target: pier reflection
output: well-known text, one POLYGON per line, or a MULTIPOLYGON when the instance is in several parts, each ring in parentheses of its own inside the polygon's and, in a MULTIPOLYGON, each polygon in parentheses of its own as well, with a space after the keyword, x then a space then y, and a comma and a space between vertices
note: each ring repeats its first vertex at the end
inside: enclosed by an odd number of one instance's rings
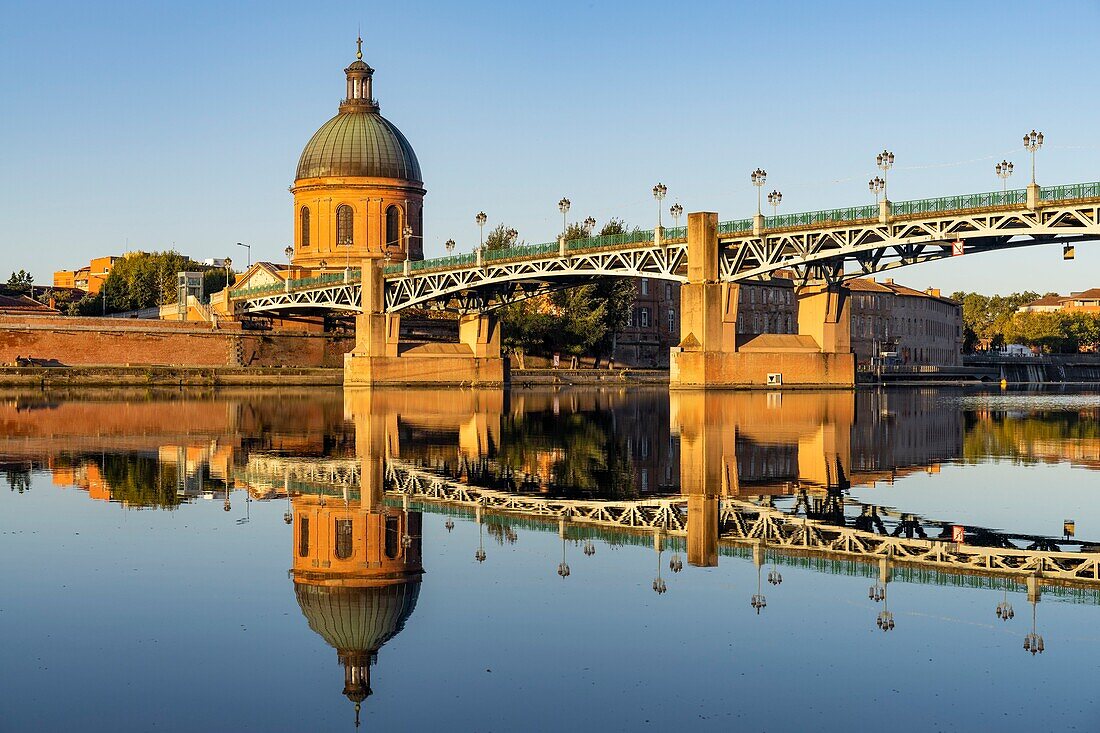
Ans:
MULTIPOLYGON (((465 518, 478 524, 479 543, 467 550, 478 563, 487 561, 486 541, 517 542, 521 528, 558 533, 561 553, 547 559, 547 571, 572 584, 583 563, 601 561, 600 543, 645 545, 655 553, 643 572, 655 593, 675 592, 675 577, 686 565, 710 569, 735 557, 754 563, 756 593, 745 593, 746 606, 759 615, 776 602, 766 590, 784 583, 782 568, 797 566, 867 577, 877 628, 892 630, 897 623, 886 592, 895 581, 961 584, 1004 592, 995 617, 1014 618, 1008 594, 1026 591, 1033 614, 1043 592, 1096 601, 1100 578, 1095 546, 1075 537, 1039 535, 952 521, 854 498, 851 488, 900 481, 917 471, 935 477, 943 464, 969 464, 991 459, 1065 462, 1084 469, 1100 468, 1100 409, 1089 395, 1054 409, 990 408, 981 394, 962 400, 935 390, 872 392, 709 393, 617 390, 515 391, 431 390, 202 395, 107 393, 90 399, 16 394, 0 403, 0 467, 12 491, 28 489, 30 473, 46 468, 58 486, 83 488, 89 497, 133 508, 179 508, 204 497, 239 509, 234 497, 284 501, 293 544, 292 586, 308 625, 335 649, 344 671, 344 692, 358 707, 370 692, 370 665, 415 609, 422 571, 422 512, 444 514, 448 531, 465 518)), ((1046 644, 1036 628, 1027 636, 1027 652, 1040 653, 1046 644)))

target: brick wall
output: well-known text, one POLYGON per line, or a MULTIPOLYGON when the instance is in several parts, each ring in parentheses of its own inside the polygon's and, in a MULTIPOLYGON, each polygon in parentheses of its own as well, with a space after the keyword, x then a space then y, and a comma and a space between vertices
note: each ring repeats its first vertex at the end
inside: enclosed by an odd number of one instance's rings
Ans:
POLYGON ((63 365, 123 365, 224 366, 240 363, 248 366, 342 367, 344 354, 355 346, 353 337, 303 333, 265 333, 241 331, 239 324, 225 324, 217 330, 191 323, 156 321, 133 319, 0 316, 0 364, 12 364, 20 357, 46 360, 63 365))

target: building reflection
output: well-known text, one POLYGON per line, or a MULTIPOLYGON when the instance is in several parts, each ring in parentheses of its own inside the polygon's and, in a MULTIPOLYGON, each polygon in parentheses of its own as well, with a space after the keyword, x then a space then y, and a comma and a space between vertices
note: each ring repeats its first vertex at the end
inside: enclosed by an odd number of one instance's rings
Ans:
POLYGON ((362 702, 371 694, 371 667, 376 664, 380 648, 401 631, 416 605, 423 571, 421 545, 421 513, 341 495, 328 495, 320 491, 292 496, 293 560, 291 574, 296 598, 310 628, 336 650, 338 662, 344 669, 343 694, 355 705, 355 725, 358 727, 362 702))

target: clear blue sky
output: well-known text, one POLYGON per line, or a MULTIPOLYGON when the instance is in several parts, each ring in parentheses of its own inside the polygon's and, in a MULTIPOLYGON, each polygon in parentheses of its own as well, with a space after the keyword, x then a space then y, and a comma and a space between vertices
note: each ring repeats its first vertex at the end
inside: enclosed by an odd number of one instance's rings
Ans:
MULTIPOLYGON (((686 210, 716 210, 723 220, 751 215, 756 204, 748 172, 764 166, 786 212, 871 203, 866 181, 875 173, 874 154, 888 146, 898 157, 889 181, 892 200, 997 189, 992 165, 1006 156, 1018 165, 1013 185, 1024 186, 1029 168, 1020 138, 1034 127, 1049 141, 1039 154, 1039 181, 1048 184, 1100 180, 1099 103, 1095 93, 1097 2, 844 3, 327 3, 6 3, 0 27, 0 128, 5 144, 0 201, 0 271, 28 268, 45 284, 54 269, 85 264, 92 255, 173 247, 196 258, 246 255, 233 242, 251 242, 253 259, 278 259, 292 232, 290 185, 301 149, 316 128, 335 114, 359 23, 383 113, 402 129, 416 149, 426 178, 426 253, 437 256, 449 236, 466 252, 477 242, 476 211, 517 228, 527 242, 548 241, 560 230, 557 199, 569 196, 576 218, 618 216, 648 228, 656 217, 650 187, 660 179, 686 210)), ((950 260, 897 271, 907 285, 1003 292, 1025 289, 1066 291, 1100 285, 1100 243, 1079 246, 1077 262, 1064 264, 1056 247, 950 260)))

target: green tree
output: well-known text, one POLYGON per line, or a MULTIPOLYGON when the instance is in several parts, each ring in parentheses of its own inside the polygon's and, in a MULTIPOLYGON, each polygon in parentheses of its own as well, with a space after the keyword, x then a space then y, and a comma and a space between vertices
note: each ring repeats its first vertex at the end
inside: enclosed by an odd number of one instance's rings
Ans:
POLYGON ((6 284, 6 289, 13 292, 20 293, 31 293, 33 284, 33 275, 25 270, 21 269, 17 272, 12 272, 11 276, 6 284))

